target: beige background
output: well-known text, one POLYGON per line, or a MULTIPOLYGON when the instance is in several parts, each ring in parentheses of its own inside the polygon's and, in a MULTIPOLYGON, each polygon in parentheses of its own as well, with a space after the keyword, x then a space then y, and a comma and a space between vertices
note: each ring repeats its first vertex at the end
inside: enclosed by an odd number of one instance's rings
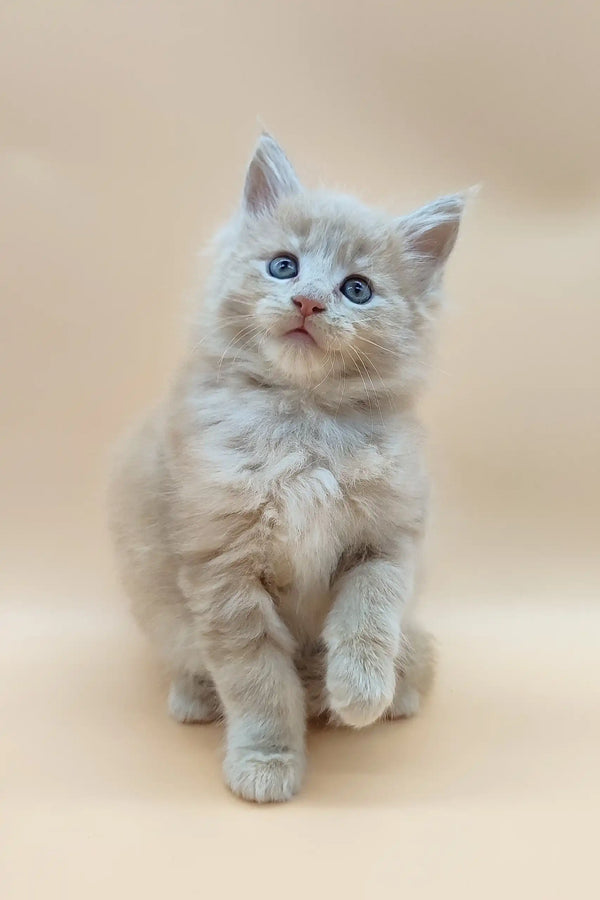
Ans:
POLYGON ((596 897, 600 729, 600 622, 598 553, 600 494, 600 246, 599 5, 595 2, 308 0, 3 1, 1 12, 2 157, 1 161, 2 605, 2 885, 6 900, 40 897, 299 896, 525 898, 596 897), (220 782, 220 730, 177 726, 165 717, 165 683, 154 658, 130 622, 114 575, 104 525, 103 488, 109 444, 128 419, 161 391, 180 354, 186 297, 197 278, 196 250, 234 206, 260 119, 279 137, 307 181, 340 185, 400 213, 440 193, 481 181, 484 188, 468 216, 446 280, 451 299, 425 409, 437 490, 422 615, 441 641, 438 687, 420 718, 357 733, 322 731, 310 734, 310 772, 303 795, 286 807, 251 808, 229 796, 220 782))

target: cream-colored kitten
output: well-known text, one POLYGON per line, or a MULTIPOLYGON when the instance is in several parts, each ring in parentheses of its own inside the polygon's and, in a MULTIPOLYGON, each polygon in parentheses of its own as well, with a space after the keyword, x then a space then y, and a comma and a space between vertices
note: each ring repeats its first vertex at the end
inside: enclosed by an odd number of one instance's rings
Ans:
POLYGON ((306 716, 325 714, 335 722, 360 728, 377 720, 414 714, 431 679, 432 659, 429 638, 407 620, 426 505, 427 485, 413 405, 425 371, 430 327, 438 306, 442 269, 456 239, 464 197, 448 196, 404 218, 393 219, 364 207, 352 198, 303 188, 282 150, 270 136, 263 135, 249 167, 240 212, 217 239, 214 270, 186 360, 169 396, 128 440, 119 458, 111 489, 113 529, 123 577, 137 617, 173 672, 168 708, 179 722, 208 721, 224 715, 227 731, 224 777, 233 792, 253 801, 287 800, 299 789, 305 768, 306 716))

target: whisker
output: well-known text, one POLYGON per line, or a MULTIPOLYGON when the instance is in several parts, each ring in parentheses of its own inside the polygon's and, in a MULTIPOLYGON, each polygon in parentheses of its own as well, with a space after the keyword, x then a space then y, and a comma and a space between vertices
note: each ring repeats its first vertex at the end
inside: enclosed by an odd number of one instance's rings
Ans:
POLYGON ((221 356, 217 369, 217 380, 219 380, 221 374, 221 370, 223 362, 229 348, 233 344, 246 333, 254 329, 257 331, 261 330, 256 326, 247 326, 246 328, 242 329, 239 333, 235 335, 225 348, 221 356))
POLYGON ((404 359, 405 357, 401 354, 396 353, 396 352, 362 336, 359 336, 359 340, 370 344, 389 354, 394 356, 399 359, 404 359))
POLYGON ((344 395, 346 379, 343 376, 341 379, 341 390, 339 399, 335 414, 336 418, 338 414, 339 414, 344 395))
MULTIPOLYGON (((331 358, 331 364, 329 369, 323 378, 312 390, 316 391, 319 386, 329 377, 334 368, 335 361, 332 355, 331 358)), ((330 356, 330 353, 328 349, 326 356, 325 363, 327 360, 330 356)))
POLYGON ((366 353, 362 354, 367 361, 370 366, 374 369, 376 377, 377 377, 388 399, 389 403, 393 406, 394 402, 394 398, 390 390, 386 387, 386 383, 374 362, 366 353))
MULTIPOLYGON (((361 370, 361 364, 360 357, 356 356, 356 360, 358 364, 357 371, 362 381, 366 396, 369 403, 371 422, 371 430, 374 431, 373 412, 371 400, 368 389, 361 370)), ((350 346, 348 348, 354 356, 355 350, 356 349, 350 346)))
POLYGON ((253 319, 256 317, 252 315, 242 315, 244 316, 229 317, 216 324, 211 324, 209 327, 209 333, 203 338, 192 345, 192 349, 196 349, 212 337, 214 332, 220 330, 241 319, 253 319))
POLYGON ((369 372, 368 367, 364 361, 365 357, 369 363, 370 362, 369 358, 363 355, 359 348, 355 348, 357 352, 363 361, 363 364, 365 372, 373 390, 374 399, 377 405, 378 410, 382 425, 383 426, 385 425, 384 418, 377 390, 369 372))
MULTIPOLYGON (((239 359, 240 355, 246 347, 250 345, 253 339, 260 330, 261 329, 257 329, 254 333, 250 334, 249 338, 247 339, 241 347, 239 347, 237 352, 232 361, 232 365, 239 359)), ((265 338, 261 338, 259 345, 260 346, 265 338)))

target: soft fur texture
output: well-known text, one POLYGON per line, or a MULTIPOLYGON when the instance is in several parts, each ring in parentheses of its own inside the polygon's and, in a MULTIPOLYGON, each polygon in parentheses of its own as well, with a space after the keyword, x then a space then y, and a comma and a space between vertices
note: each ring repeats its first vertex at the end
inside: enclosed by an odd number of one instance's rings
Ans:
POLYGON ((448 196, 404 218, 393 219, 366 208, 350 197, 303 189, 279 145, 263 134, 250 165, 240 212, 216 240, 214 269, 205 302, 199 307, 188 357, 169 396, 127 440, 119 453, 111 490, 112 524, 122 573, 138 621, 153 640, 173 673, 168 709, 178 721, 209 721, 223 715, 227 726, 225 778, 232 791, 255 802, 286 800, 299 789, 305 768, 305 725, 307 716, 325 715, 334 722, 362 728, 382 717, 413 715, 432 677, 431 641, 407 617, 425 515, 427 486, 413 404, 426 372, 431 323, 439 303, 442 269, 456 238, 464 197, 448 196), (370 303, 355 306, 338 289, 348 275, 364 275, 374 290, 370 303), (298 276, 278 281, 268 273, 268 261, 286 252, 299 260, 298 276), (297 340, 287 332, 303 324, 297 297, 308 298, 324 308, 303 321, 314 339, 297 340))

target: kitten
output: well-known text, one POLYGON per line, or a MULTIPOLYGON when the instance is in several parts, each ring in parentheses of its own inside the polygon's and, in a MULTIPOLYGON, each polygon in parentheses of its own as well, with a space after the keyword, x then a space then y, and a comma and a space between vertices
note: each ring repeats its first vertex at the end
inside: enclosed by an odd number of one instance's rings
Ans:
POLYGON ((121 570, 137 619, 154 641, 173 674, 168 709, 179 722, 201 722, 224 716, 227 730, 224 774, 231 791, 251 801, 287 801, 300 787, 305 768, 305 727, 307 716, 325 715, 335 722, 361 728, 379 719, 413 715, 432 678, 431 640, 407 619, 425 514, 427 485, 413 403, 424 378, 431 327, 439 303, 442 270, 456 238, 465 197, 449 195, 404 218, 393 219, 364 207, 349 197, 304 189, 278 143, 263 134, 248 168, 241 209, 216 240, 216 259, 204 306, 199 308, 187 359, 168 397, 128 439, 118 457, 112 485, 112 524, 121 570))

